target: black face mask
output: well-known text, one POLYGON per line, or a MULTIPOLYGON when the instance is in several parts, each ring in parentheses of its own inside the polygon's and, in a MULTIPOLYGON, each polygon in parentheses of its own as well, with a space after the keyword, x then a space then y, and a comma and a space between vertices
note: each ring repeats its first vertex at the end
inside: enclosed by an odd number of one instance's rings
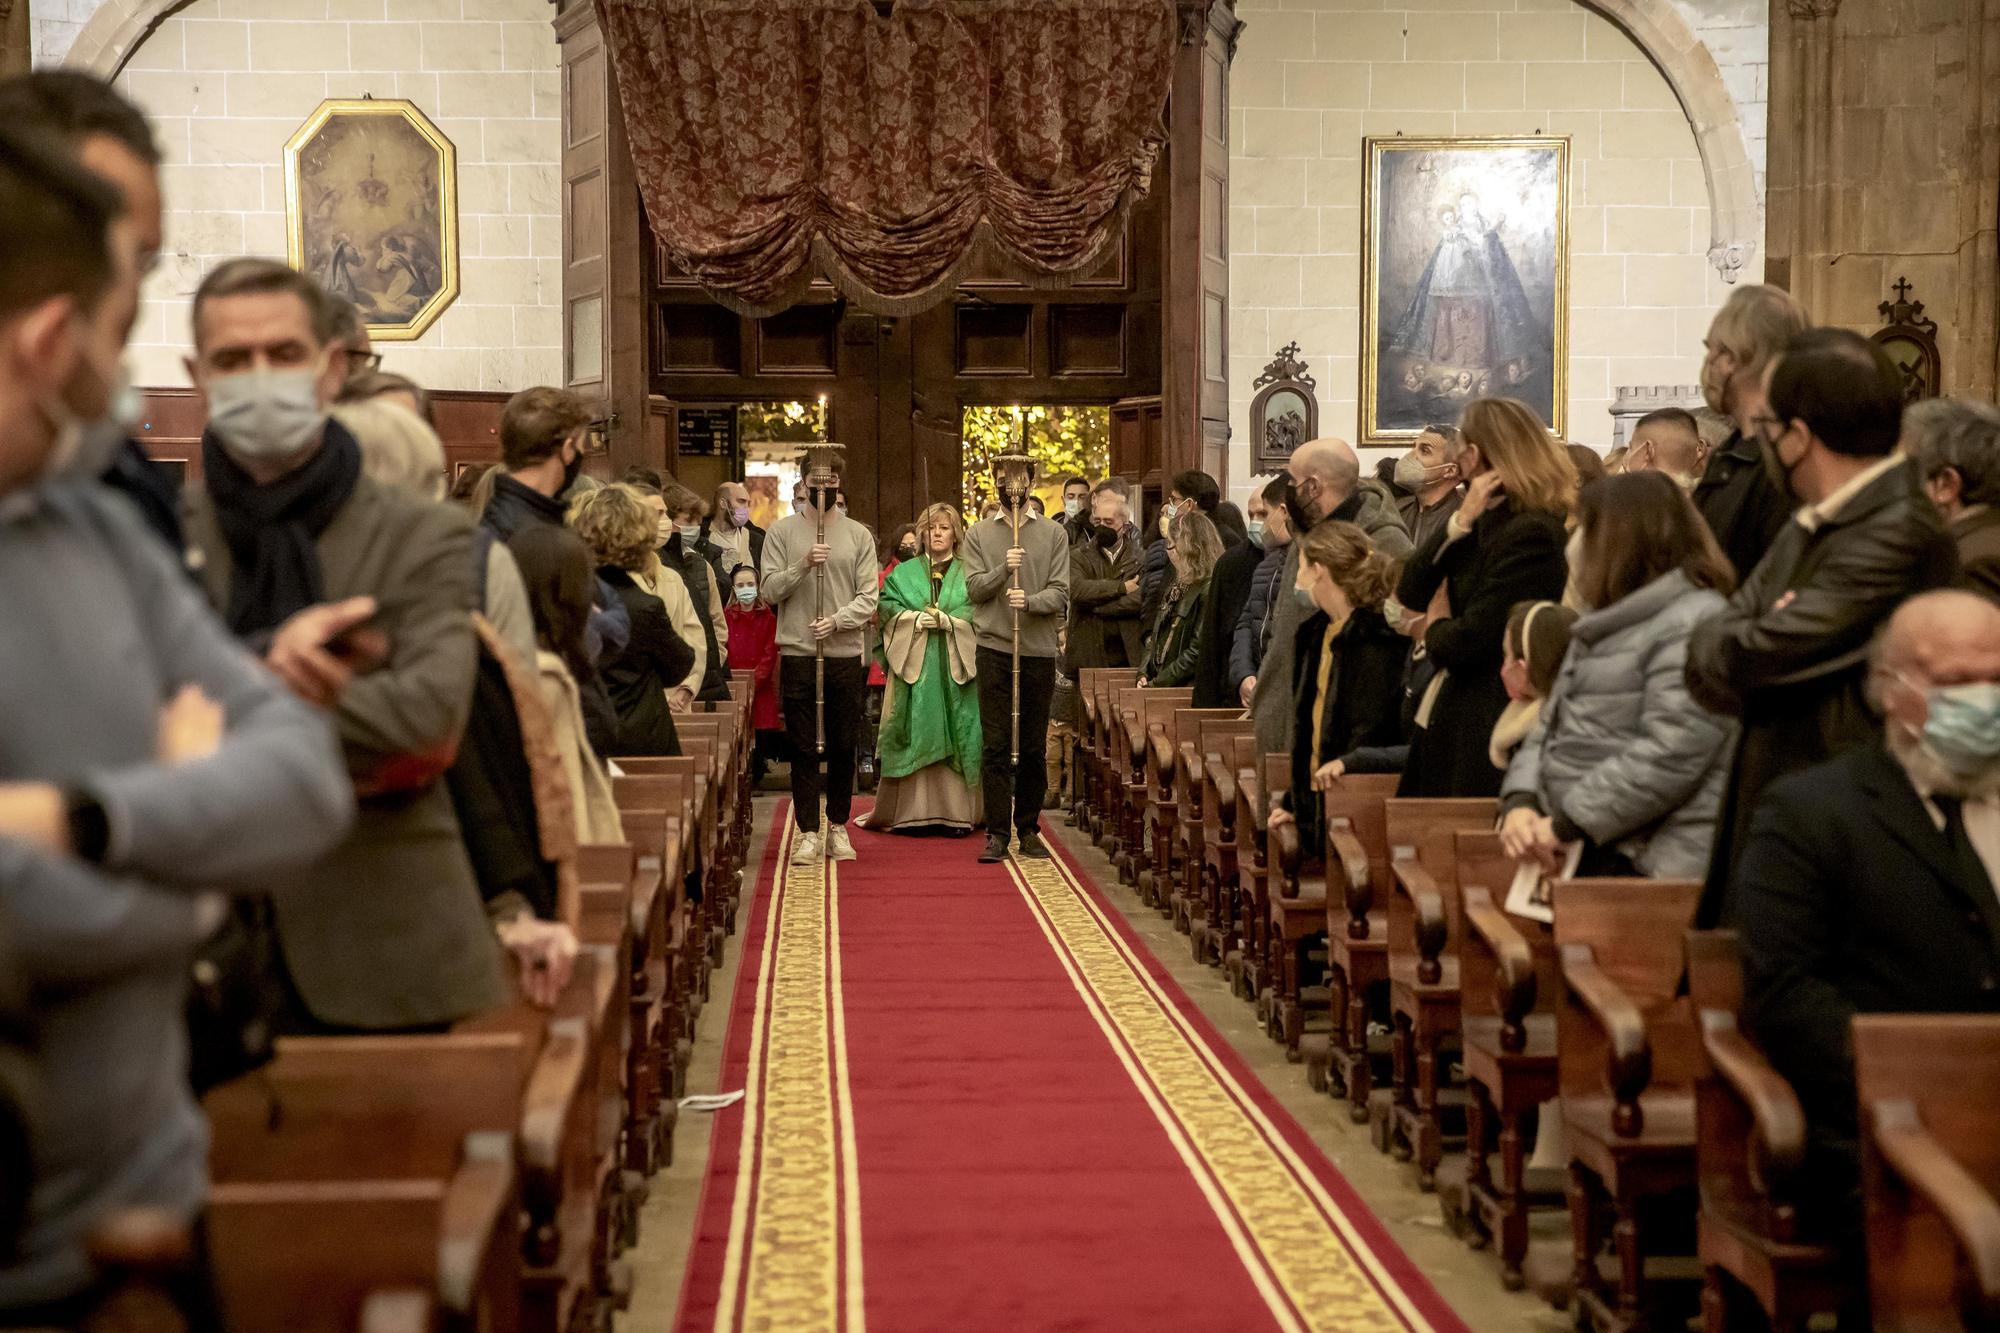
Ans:
POLYGON ((563 484, 558 494, 566 493, 573 485, 581 473, 584 461, 583 453, 579 450, 576 456, 566 462, 564 466, 563 484))
POLYGON ((1291 524, 1292 532, 1301 533, 1309 531, 1313 525, 1313 520, 1307 512, 1304 499, 1300 496, 1298 482, 1288 474, 1286 478, 1282 501, 1291 524))
POLYGON ((1110 525, 1098 524, 1093 527, 1093 539, 1098 546, 1108 550, 1117 544, 1120 534, 1118 529, 1110 525))
POLYGON ((897 555, 898 562, 907 561, 916 558, 919 553, 916 547, 906 546, 899 548, 897 555))
POLYGON ((833 512, 838 492, 831 488, 809 488, 807 493, 808 503, 822 513, 829 514, 833 512))

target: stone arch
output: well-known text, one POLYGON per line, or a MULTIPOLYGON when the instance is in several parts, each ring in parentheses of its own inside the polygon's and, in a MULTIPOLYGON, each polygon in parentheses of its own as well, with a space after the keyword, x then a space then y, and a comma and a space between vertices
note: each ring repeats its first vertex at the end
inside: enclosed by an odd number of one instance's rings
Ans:
MULTIPOLYGON (((1671 0, 1577 0, 1623 30, 1667 79, 1692 127, 1704 169, 1711 212, 1710 261, 1726 282, 1734 282, 1756 254, 1763 228, 1762 200, 1738 111, 1711 53, 1671 0)), ((85 24, 66 62, 108 78, 115 76, 154 29, 191 0, 104 0, 85 24)))
POLYGON ((1711 216, 1711 243, 1708 258, 1725 282, 1733 283, 1750 264, 1762 237, 1763 215, 1761 195, 1736 104, 1726 86, 1713 56, 1672 0, 1577 0, 1580 4, 1608 20, 1627 34, 1668 81, 1692 127, 1705 173, 1711 216))

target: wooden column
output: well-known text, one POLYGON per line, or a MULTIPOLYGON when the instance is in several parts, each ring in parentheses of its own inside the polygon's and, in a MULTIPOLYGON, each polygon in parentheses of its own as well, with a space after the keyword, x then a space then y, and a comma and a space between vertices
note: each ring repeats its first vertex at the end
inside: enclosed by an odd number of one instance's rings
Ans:
POLYGON ((1228 73, 1239 28, 1231 0, 1182 0, 1183 27, 1169 106, 1168 209, 1165 262, 1162 455, 1156 463, 1167 477, 1184 468, 1202 468, 1226 486, 1229 427, 1228 354, 1228 174, 1227 105, 1228 73))
POLYGON ((613 422, 608 432, 609 456, 591 470, 614 477, 633 464, 668 467, 665 443, 674 437, 672 404, 649 399, 647 338, 643 247, 651 244, 638 194, 618 93, 595 6, 590 0, 562 0, 554 24, 561 49, 563 88, 563 257, 564 361, 567 386, 602 400, 613 422))
POLYGON ((1996 307, 2000 305, 2000 252, 1995 230, 2000 204, 2000 0, 1911 6, 1903 0, 1772 0, 1767 277, 1798 295, 1816 322, 1872 332, 1881 323, 1877 308, 1903 276, 1937 322, 1945 391, 1991 397, 1996 383, 1996 307))

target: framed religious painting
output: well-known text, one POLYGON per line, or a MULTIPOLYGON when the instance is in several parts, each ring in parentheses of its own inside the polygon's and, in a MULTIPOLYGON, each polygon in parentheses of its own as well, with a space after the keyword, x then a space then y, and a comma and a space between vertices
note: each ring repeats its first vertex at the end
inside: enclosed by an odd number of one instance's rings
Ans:
POLYGON ((1569 140, 1540 136, 1513 138, 1369 138, 1365 140, 1360 422, 1364 446, 1400 446, 1434 423, 1456 423, 1468 402, 1483 396, 1513 397, 1528 403, 1558 436, 1566 427, 1569 140))
POLYGON ((332 292, 356 303, 375 341, 415 340, 454 302, 460 289, 455 147, 412 102, 399 99, 325 100, 288 142, 285 155, 289 262, 332 292))

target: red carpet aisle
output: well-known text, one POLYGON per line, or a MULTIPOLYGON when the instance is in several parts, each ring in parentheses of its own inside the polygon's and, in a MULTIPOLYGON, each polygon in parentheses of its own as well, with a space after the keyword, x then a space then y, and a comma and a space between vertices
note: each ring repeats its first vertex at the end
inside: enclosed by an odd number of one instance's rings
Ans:
POLYGON ((1074 866, 1062 861, 979 867, 975 844, 856 834, 859 862, 773 873, 790 847, 774 848, 754 899, 730 1028, 721 1087, 748 1092, 719 1122, 680 1315, 682 1329, 1018 1330, 1093 1329, 1463 1330, 1315 1147, 1259 1085, 1074 866))

